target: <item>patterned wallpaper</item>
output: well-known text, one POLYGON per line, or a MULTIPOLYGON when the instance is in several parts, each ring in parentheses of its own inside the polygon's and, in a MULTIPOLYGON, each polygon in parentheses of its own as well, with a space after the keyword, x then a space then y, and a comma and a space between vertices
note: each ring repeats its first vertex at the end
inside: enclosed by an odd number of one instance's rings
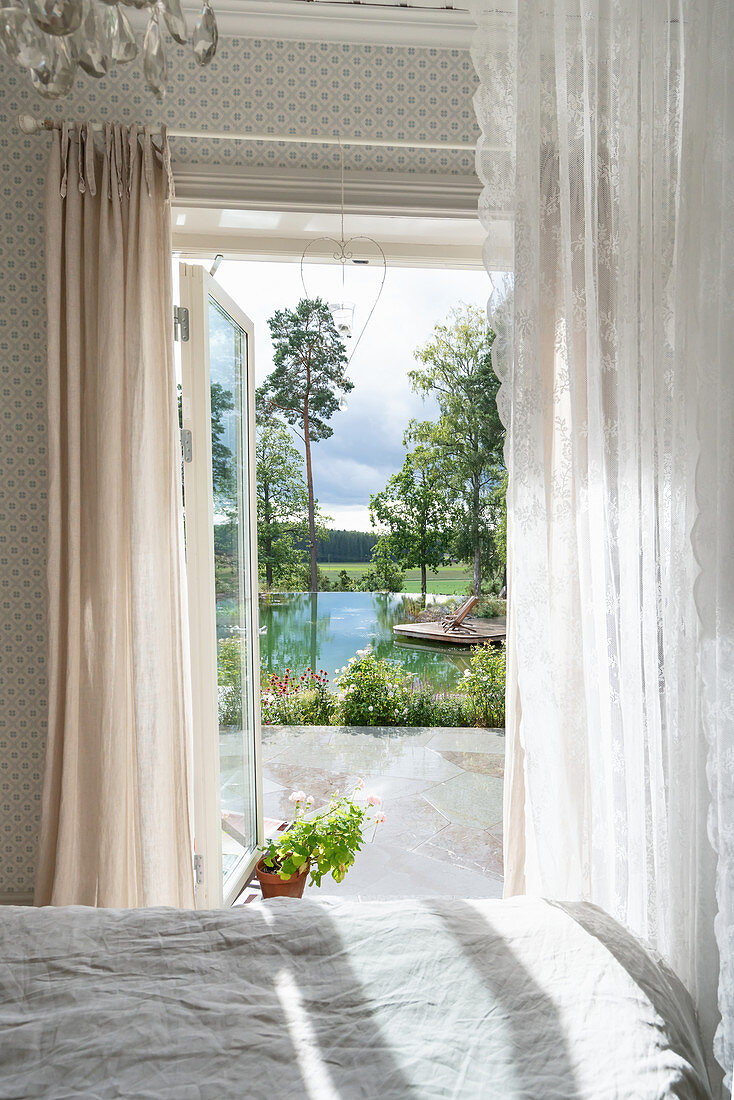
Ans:
MULTIPOLYGON (((120 68, 101 82, 79 77, 72 95, 61 104, 49 104, 34 93, 22 73, 0 58, 0 481, 0 899, 23 898, 32 890, 46 721, 46 650, 45 534, 46 506, 45 331, 42 183, 49 136, 23 136, 16 126, 17 113, 158 123, 198 129, 272 129, 283 132, 475 142, 477 133, 472 102, 476 81, 468 53, 462 51, 231 39, 221 40, 217 58, 207 70, 198 69, 187 51, 179 47, 171 56, 172 87, 162 108, 145 89, 137 67, 120 68)), ((338 166, 338 150, 315 146, 174 140, 174 165, 218 163, 299 169, 338 166)), ((348 153, 348 166, 368 171, 453 175, 474 172, 474 154, 359 148, 348 153)))

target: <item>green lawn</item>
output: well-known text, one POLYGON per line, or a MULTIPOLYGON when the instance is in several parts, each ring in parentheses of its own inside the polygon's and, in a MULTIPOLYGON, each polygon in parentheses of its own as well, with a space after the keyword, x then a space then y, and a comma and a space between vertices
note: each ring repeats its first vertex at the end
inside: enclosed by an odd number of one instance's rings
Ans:
MULTIPOLYGON (((435 574, 429 571, 427 589, 429 593, 452 595, 465 594, 471 582, 471 571, 462 565, 441 567, 435 574)), ((319 563, 319 569, 332 580, 336 580, 342 569, 352 578, 359 578, 369 567, 364 563, 319 563)), ((406 570, 404 592, 409 593, 420 593, 420 569, 406 570)))

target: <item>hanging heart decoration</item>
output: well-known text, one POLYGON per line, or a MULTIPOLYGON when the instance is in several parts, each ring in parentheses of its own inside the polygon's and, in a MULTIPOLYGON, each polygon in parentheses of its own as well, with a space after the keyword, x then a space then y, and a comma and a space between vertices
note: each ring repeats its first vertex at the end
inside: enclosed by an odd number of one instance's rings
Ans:
MULTIPOLYGON (((313 297, 307 285, 304 268, 309 256, 314 260, 323 258, 324 245, 328 245, 333 260, 341 264, 343 273, 342 286, 346 290, 344 277, 346 265, 351 263, 357 266, 366 266, 370 264, 370 258, 364 256, 364 249, 360 250, 362 254, 358 255, 354 247, 357 242, 367 242, 376 248, 377 255, 375 259, 381 264, 382 275, 376 294, 372 302, 368 313, 348 356, 348 363, 351 362, 368 324, 375 311, 383 289, 387 272, 387 264, 385 254, 379 243, 369 236, 358 234, 346 239, 338 239, 328 236, 316 238, 309 242, 302 253, 300 269, 305 298, 313 297)), ((334 316, 337 329, 344 338, 351 338, 352 319, 354 311, 354 303, 343 294, 341 301, 330 301, 329 306, 334 316)))

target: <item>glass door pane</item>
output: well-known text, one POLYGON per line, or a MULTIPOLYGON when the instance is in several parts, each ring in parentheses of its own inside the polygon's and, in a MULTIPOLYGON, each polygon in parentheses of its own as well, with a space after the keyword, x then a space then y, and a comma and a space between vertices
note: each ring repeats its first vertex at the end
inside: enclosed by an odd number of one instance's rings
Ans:
POLYGON ((209 299, 209 339, 213 512, 218 687, 220 788, 222 827, 222 868, 224 893, 244 858, 250 856, 257 845, 257 826, 254 757, 254 687, 251 572, 248 552, 252 543, 249 484, 248 410, 247 375, 248 337, 242 328, 211 295, 209 299))
POLYGON ((181 413, 184 436, 184 470, 186 549, 194 728, 193 761, 194 834, 197 872, 197 909, 232 902, 255 867, 257 846, 262 840, 257 579, 253 325, 200 265, 179 265, 180 303, 189 313, 188 337, 180 342, 182 390, 181 413))

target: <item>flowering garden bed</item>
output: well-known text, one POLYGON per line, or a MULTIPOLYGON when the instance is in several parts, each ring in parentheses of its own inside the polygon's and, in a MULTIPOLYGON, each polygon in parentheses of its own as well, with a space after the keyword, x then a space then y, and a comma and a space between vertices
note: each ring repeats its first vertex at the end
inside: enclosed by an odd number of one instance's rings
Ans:
MULTIPOLYGON (((412 676, 400 662, 377 658, 369 648, 359 651, 337 672, 332 686, 325 670, 308 668, 301 673, 286 668, 282 674, 264 677, 261 686, 262 723, 285 725, 440 726, 454 727, 467 726, 500 727, 504 726, 505 648, 490 644, 476 647, 456 694, 438 694, 412 676)), ((225 639, 219 643, 219 693, 220 723, 233 726, 240 721, 239 642, 235 639, 225 639)))

